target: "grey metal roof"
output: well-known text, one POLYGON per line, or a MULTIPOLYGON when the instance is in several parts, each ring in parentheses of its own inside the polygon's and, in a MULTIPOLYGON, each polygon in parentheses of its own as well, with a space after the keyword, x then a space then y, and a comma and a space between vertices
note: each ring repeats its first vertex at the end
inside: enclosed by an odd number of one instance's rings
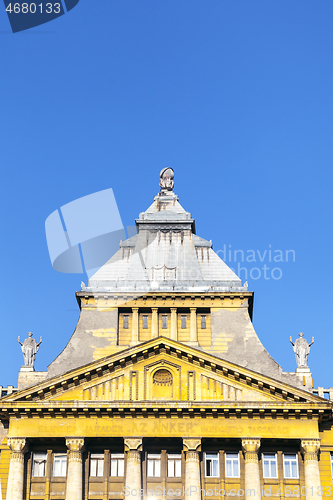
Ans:
POLYGON ((156 196, 153 203, 145 212, 141 213, 136 222, 138 234, 120 243, 120 250, 90 278, 87 289, 93 291, 126 292, 146 293, 150 291, 227 291, 231 289, 238 291, 246 290, 238 277, 220 258, 212 249, 212 243, 199 237, 195 233, 195 224, 190 213, 185 211, 179 203, 177 195, 172 194, 168 196, 156 196))

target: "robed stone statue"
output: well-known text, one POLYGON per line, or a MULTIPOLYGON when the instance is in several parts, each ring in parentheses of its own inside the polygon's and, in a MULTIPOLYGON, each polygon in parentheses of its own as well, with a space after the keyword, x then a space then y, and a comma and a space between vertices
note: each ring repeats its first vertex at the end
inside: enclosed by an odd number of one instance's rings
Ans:
POLYGON ((38 344, 34 338, 32 338, 32 332, 28 332, 28 338, 23 341, 25 342, 21 343, 20 340, 20 336, 18 337, 18 341, 21 346, 22 351, 24 359, 24 366, 29 367, 34 367, 35 357, 36 354, 42 341, 42 337, 40 337, 40 340, 38 344))
POLYGON ((312 342, 309 344, 305 338, 303 337, 304 335, 301 331, 299 334, 299 339, 298 337, 293 344, 292 337, 290 337, 290 341, 293 347, 293 350, 295 354, 296 358, 297 367, 307 367, 307 364, 308 356, 310 352, 310 347, 314 342, 314 337, 312 337, 312 342))

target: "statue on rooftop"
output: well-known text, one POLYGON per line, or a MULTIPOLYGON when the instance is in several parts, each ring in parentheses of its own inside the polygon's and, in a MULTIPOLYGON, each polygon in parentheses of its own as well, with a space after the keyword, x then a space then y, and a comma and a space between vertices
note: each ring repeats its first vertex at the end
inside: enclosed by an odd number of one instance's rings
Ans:
POLYGON ((159 184, 161 189, 160 190, 160 195, 169 195, 172 193, 174 185, 174 181, 173 180, 174 176, 174 172, 172 168, 170 167, 166 167, 160 171, 160 179, 159 184))
POLYGON ((311 341, 310 345, 304 337, 303 339, 304 335, 301 331, 299 334, 299 338, 296 339, 294 344, 292 341, 292 337, 290 335, 290 341, 293 347, 293 350, 295 354, 296 358, 297 367, 307 367, 307 364, 308 356, 310 352, 310 347, 314 342, 314 337, 312 337, 312 343, 311 341))
POLYGON ((35 357, 36 354, 42 341, 42 337, 40 337, 40 340, 38 344, 35 339, 32 338, 32 332, 28 332, 28 338, 23 341, 25 342, 21 343, 20 340, 20 336, 18 337, 18 341, 21 346, 22 351, 24 359, 24 366, 29 367, 34 367, 35 357))

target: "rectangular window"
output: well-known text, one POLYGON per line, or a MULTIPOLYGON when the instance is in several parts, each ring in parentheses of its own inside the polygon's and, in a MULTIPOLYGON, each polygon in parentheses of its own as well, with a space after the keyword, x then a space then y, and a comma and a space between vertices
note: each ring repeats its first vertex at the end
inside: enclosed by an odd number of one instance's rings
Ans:
POLYGON ((182 329, 186 329, 187 327, 187 316, 181 316, 181 327, 182 329))
POLYGON ((33 453, 33 457, 32 476, 35 477, 45 477, 46 473, 46 466, 47 454, 45 453, 33 453))
POLYGON ((91 454, 90 461, 90 476, 93 477, 103 477, 104 473, 104 454, 91 454))
POLYGON ((150 477, 160 477, 161 473, 161 458, 160 454, 148 454, 147 459, 147 476, 150 477))
POLYGON ((219 477, 219 462, 218 453, 205 453, 205 476, 208 477, 219 477))
POLYGON ((128 315, 124 315, 123 318, 123 327, 124 329, 128 329, 129 327, 129 317, 128 315))
POLYGON ((206 317, 207 316, 203 315, 201 317, 201 329, 206 329, 206 317))
POLYGON ((56 477, 66 477, 67 459, 67 454, 55 453, 53 457, 53 476, 56 477))
POLYGON ((114 477, 120 477, 124 476, 124 454, 113 454, 112 452, 111 457, 111 476, 114 477))
POLYGON ((181 477, 181 454, 168 454, 168 477, 181 477))
POLYGON ((162 329, 167 329, 167 317, 168 316, 164 315, 162 317, 162 329))
POLYGON ((298 465, 297 454, 296 454, 287 453, 283 455, 284 473, 284 477, 293 479, 294 478, 298 479, 298 465))
POLYGON ((239 457, 239 453, 233 452, 229 453, 225 453, 225 471, 226 477, 231 478, 239 478, 240 476, 240 468, 239 457))
POLYGON ((263 453, 262 457, 263 463, 263 477, 266 478, 278 478, 277 471, 277 463, 276 454, 274 453, 263 453))
POLYGON ((143 329, 148 329, 148 317, 147 315, 143 315, 143 329))
POLYGON ((331 469, 332 477, 333 479, 333 452, 330 453, 331 465, 331 469))

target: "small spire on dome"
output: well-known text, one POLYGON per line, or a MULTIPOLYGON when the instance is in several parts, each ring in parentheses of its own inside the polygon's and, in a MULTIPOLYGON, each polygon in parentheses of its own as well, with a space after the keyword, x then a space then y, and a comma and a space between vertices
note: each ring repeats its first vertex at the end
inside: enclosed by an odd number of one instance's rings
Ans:
POLYGON ((174 172, 172 168, 167 166, 168 167, 163 168, 160 173, 160 179, 159 184, 161 189, 159 195, 169 195, 173 194, 174 181, 173 180, 174 176, 174 172))

